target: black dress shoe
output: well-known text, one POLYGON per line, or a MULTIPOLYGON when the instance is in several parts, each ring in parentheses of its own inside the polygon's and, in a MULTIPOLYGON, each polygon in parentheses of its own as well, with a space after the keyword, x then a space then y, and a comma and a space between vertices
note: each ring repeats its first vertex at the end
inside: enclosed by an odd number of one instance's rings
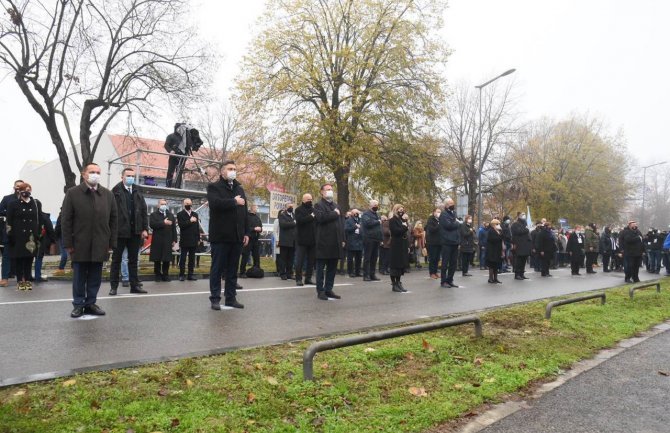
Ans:
POLYGON ((370 280, 375 281, 380 281, 382 280, 375 275, 371 275, 370 278, 370 280))
POLYGON ((453 287, 448 283, 444 282, 440 284, 440 287, 443 288, 449 288, 453 287))
POLYGON ((286 275, 282 275, 280 276, 281 280, 286 280, 288 279, 286 275))
POLYGON ((360 273, 357 273, 353 276, 356 277, 361 277, 364 276, 360 273))
POLYGON ((92 304, 85 307, 84 308, 84 313, 94 315, 98 316, 102 316, 106 314, 105 311, 95 304, 92 304))
POLYGON ((527 280, 531 278, 527 277, 523 274, 521 275, 522 279, 527 280))
POLYGON ((243 309, 244 307, 244 305, 235 300, 236 301, 225 302, 225 306, 239 309, 243 309))
POLYGON ((370 277, 367 276, 363 278, 363 281, 367 282, 372 281, 370 277))
POLYGON ((109 292, 110 297, 111 296, 113 296, 117 295, 117 288, 112 287, 109 292))
POLYGON ((403 291, 400 286, 396 283, 393 283, 392 286, 392 290, 393 292, 402 293, 403 291))
POLYGON ((340 296, 336 294, 332 291, 326 291, 325 294, 328 298, 337 299, 341 299, 341 296, 340 296))
POLYGON ((447 283, 451 286, 450 287, 454 288, 458 288, 459 286, 452 282, 453 283, 447 283))
POLYGON ((170 276, 168 275, 164 275, 166 276, 162 276, 162 278, 161 278, 163 282, 170 282, 171 280, 170 276))
POLYGON ((498 284, 502 284, 502 281, 501 281, 496 278, 495 280, 494 278, 494 282, 498 284))
POLYGON ((144 294, 148 293, 148 292, 140 287, 130 288, 130 293, 140 294, 144 294))
POLYGON ((179 281, 183 282, 184 280, 185 282, 185 277, 184 275, 180 275, 179 277, 179 281))
POLYGON ((525 279, 521 276, 518 275, 513 279, 518 280, 523 280, 525 279))
POLYGON ((355 275, 353 274, 348 274, 348 277, 351 278, 355 278, 355 275))
POLYGON ((221 310, 221 306, 219 302, 212 302, 211 305, 211 309, 213 310, 217 310, 217 311, 221 310))
POLYGON ((154 277, 154 281, 156 282, 160 282, 162 281, 162 277, 159 275, 155 275, 154 277))
POLYGON ((197 281, 198 279, 191 275, 187 277, 187 280, 190 281, 197 281))
POLYGON ((296 280, 296 286, 304 286, 304 284, 302 280, 296 280))
POLYGON ((326 292, 318 292, 317 297, 318 299, 323 300, 328 300, 328 296, 324 293, 326 292))
POLYGON ((122 287, 129 287, 130 285, 129 281, 122 281, 122 287))
POLYGON ((471 275, 473 274, 465 273, 463 274, 462 275, 462 276, 467 277, 473 276, 471 275))
POLYGON ((304 283, 306 285, 315 285, 315 283, 310 279, 306 279, 304 283))
POLYGON ((82 306, 75 306, 71 313, 71 317, 73 318, 77 318, 81 317, 84 313, 84 307, 82 306))
POLYGON ((407 292, 409 291, 405 289, 402 283, 403 282, 398 282, 397 284, 401 291, 402 292, 407 292))
POLYGON ((241 272, 238 274, 238 278, 247 278, 246 272, 241 272))
POLYGON ((236 283, 236 290, 242 290, 243 288, 244 287, 236 283))

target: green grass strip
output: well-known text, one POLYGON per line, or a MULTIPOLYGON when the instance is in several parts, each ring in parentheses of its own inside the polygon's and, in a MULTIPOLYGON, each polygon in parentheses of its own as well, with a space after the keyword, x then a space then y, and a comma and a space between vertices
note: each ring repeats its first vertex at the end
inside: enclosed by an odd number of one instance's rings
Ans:
POLYGON ((551 322, 543 319, 545 302, 537 302, 483 313, 484 338, 476 339, 471 325, 322 353, 315 358, 315 382, 302 381, 302 352, 310 342, 244 350, 217 356, 183 360, 128 369, 79 375, 75 377, 0 389, 0 432, 76 432, 81 433, 208 432, 419 432, 467 413, 485 403, 497 403, 539 381, 549 380, 574 363, 670 318, 670 281, 664 279, 660 295, 652 289, 638 292, 631 302, 626 287, 608 290, 606 306, 595 300, 555 308, 551 322))

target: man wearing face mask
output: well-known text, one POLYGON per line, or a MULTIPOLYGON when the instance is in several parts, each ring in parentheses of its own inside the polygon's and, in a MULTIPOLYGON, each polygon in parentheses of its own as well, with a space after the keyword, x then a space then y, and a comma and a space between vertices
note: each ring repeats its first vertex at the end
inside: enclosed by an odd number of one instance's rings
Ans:
POLYGON ((183 208, 176 216, 177 222, 180 229, 179 242, 180 251, 179 266, 179 280, 183 282, 186 278, 190 281, 196 281, 194 274, 196 251, 200 238, 200 226, 198 214, 192 208, 192 199, 186 198, 183 202, 183 208), (188 273, 186 277, 186 260, 188 256, 188 273))
POLYGON ((209 230, 212 258, 210 274, 210 301, 212 310, 221 310, 221 278, 225 275, 224 299, 225 305, 235 308, 244 308, 244 305, 237 301, 237 270, 242 249, 249 241, 249 227, 247 215, 248 211, 246 195, 240 183, 237 179, 237 172, 235 162, 229 159, 222 166, 220 179, 216 182, 209 184, 207 188, 207 198, 210 211, 209 230))
POLYGON ((531 253, 532 248, 532 244, 530 232, 527 226, 526 217, 525 213, 517 212, 517 220, 511 225, 513 257, 514 263, 515 280, 523 280, 528 279, 525 275, 525 268, 527 260, 531 253))
POLYGON ((551 277, 550 270, 549 272, 551 262, 557 250, 557 247, 550 222, 545 222, 536 237, 536 243, 535 248, 538 253, 540 262, 541 274, 542 277, 551 277))
POLYGON ((314 211, 316 222, 316 284, 317 296, 319 300, 338 299, 342 298, 333 291, 337 265, 344 245, 344 232, 340 209, 334 201, 334 192, 331 184, 324 184, 320 189, 322 198, 314 207, 314 211))
POLYGON ((361 270, 363 243, 359 213, 358 209, 352 209, 349 218, 345 220, 344 230, 345 230, 347 254, 347 272, 350 278, 357 277, 361 277, 361 270))
POLYGON ((170 282, 169 269, 172 256, 173 248, 177 241, 176 223, 176 219, 173 213, 169 210, 165 198, 159 201, 159 207, 150 215, 149 224, 152 230, 152 236, 150 252, 150 260, 154 262, 154 276, 156 282, 170 282))
POLYGON ((6 246, 8 245, 8 238, 6 228, 6 222, 7 212, 10 204, 19 200, 20 193, 19 189, 23 181, 17 179, 14 183, 14 193, 4 196, 0 204, 0 233, 2 237, 2 244, 6 247, 3 249, 2 260, 2 276, 0 282, 0 287, 6 287, 13 270, 12 261, 10 257, 9 250, 6 246))
POLYGON ((636 221, 631 220, 626 228, 622 231, 621 238, 621 248, 623 249, 623 253, 625 273, 625 283, 635 282, 639 282, 639 269, 642 263, 642 257, 644 250, 643 238, 641 233, 638 228, 636 221))
POLYGON ((458 287, 453 280, 457 265, 459 241, 459 231, 460 223, 456 220, 455 203, 450 197, 445 202, 445 210, 441 213, 439 222, 440 228, 442 249, 441 253, 442 257, 441 274, 441 287, 445 288, 458 287))
POLYGON ((282 280, 293 280, 293 272, 295 252, 296 226, 296 222, 294 212, 294 203, 287 203, 285 210, 278 216, 280 229, 279 240, 280 253, 282 258, 282 267, 280 270, 280 276, 282 280))
POLYGON ((376 275, 376 268, 381 244, 383 240, 382 227, 382 222, 378 212, 379 208, 379 204, 377 200, 371 200, 369 203, 369 209, 362 214, 361 222, 363 238, 363 251, 364 255, 363 262, 363 273, 364 281, 378 281, 379 279, 376 275))
POLYGON ((426 243, 428 252, 429 268, 429 274, 432 279, 437 279, 439 278, 437 266, 441 252, 441 242, 439 220, 441 213, 441 208, 435 208, 432 215, 427 220, 425 228, 426 232, 426 243))
POLYGON ((295 268, 296 286, 302 286, 305 284, 314 285, 312 279, 313 271, 315 264, 315 238, 316 234, 315 217, 312 194, 304 194, 302 198, 302 204, 296 208, 295 214, 296 226, 296 261, 295 268), (307 264, 305 271, 305 280, 303 284, 303 265, 306 258, 307 264))
POLYGON ((572 275, 580 275, 579 269, 583 266, 585 256, 583 226, 577 225, 574 231, 569 237, 566 249, 569 255, 571 264, 571 271, 572 275))
POLYGON ((475 231, 472 225, 473 221, 471 215, 466 215, 464 222, 460 227, 460 245, 461 261, 462 275, 465 277, 473 276, 468 273, 469 269, 469 266, 476 248, 475 231))
POLYGON ((63 243, 72 258, 73 270, 73 308, 70 317, 77 318, 85 314, 104 315, 104 311, 96 305, 97 296, 101 283, 103 262, 109 258, 109 250, 116 248, 118 219, 116 202, 113 193, 99 184, 101 169, 96 163, 86 165, 82 173, 83 182, 67 191, 62 205, 61 224, 63 243))
POLYGON ((131 168, 124 168, 121 175, 121 181, 112 188, 118 212, 117 235, 117 245, 113 252, 110 273, 110 283, 111 287, 109 295, 113 296, 117 294, 122 257, 125 249, 128 249, 128 269, 131 293, 147 293, 141 288, 138 273, 138 255, 144 239, 148 238, 148 222, 147 207, 144 197, 135 185, 135 171, 131 168))

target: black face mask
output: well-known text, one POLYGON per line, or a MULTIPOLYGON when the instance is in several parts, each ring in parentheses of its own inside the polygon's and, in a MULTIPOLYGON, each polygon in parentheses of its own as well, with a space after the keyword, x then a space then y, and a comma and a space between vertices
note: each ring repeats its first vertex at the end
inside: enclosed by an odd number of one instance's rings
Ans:
POLYGON ((27 198, 31 196, 31 192, 29 191, 24 191, 20 193, 22 197, 27 198))
POLYGON ((373 212, 377 212, 379 208, 375 206, 376 207, 372 207, 371 209, 373 212))
POLYGON ((312 207, 313 203, 313 201, 307 201, 303 203, 305 207, 309 208, 312 207))
POLYGON ((404 215, 404 211, 399 211, 398 214, 398 216, 402 217, 404 215))
POLYGON ((446 210, 453 211, 455 210, 455 206, 450 206, 446 208, 448 209, 446 210))
POLYGON ((187 210, 191 210, 192 206, 190 205, 186 205, 183 207, 187 210))
POLYGON ((289 213, 293 212, 293 208, 292 207, 288 207, 290 208, 287 208, 287 212, 289 213))

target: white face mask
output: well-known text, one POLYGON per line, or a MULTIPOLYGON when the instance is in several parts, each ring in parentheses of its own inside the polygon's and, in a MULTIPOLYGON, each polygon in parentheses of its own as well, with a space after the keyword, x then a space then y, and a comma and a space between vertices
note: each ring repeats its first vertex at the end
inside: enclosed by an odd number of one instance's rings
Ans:
POLYGON ((94 186, 98 184, 100 179, 100 174, 96 173, 89 173, 87 182, 91 185, 94 186))
POLYGON ((329 191, 325 191, 325 193, 324 197, 327 199, 332 199, 334 196, 334 192, 331 190, 327 190, 329 191))
POLYGON ((234 169, 233 171, 228 171, 227 174, 227 179, 230 180, 235 180, 237 175, 237 173, 234 169))

